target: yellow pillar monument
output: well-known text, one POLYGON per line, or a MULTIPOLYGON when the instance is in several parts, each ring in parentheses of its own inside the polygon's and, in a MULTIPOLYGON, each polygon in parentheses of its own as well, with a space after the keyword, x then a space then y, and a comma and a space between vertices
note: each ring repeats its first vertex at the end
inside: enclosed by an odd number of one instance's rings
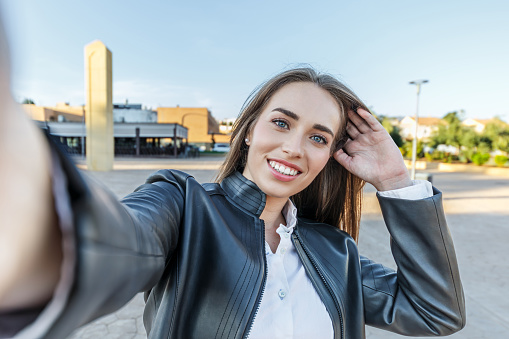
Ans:
POLYGON ((101 41, 97 40, 85 46, 85 61, 86 117, 85 115, 87 137, 86 144, 87 164, 88 170, 101 171, 108 171, 113 169, 114 147, 113 124, 112 83, 112 53, 101 41))

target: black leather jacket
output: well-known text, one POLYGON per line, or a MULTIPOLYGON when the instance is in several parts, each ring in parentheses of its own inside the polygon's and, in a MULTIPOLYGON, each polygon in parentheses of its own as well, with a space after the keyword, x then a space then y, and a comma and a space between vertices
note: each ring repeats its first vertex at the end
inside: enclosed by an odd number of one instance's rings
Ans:
MULTIPOLYGON (((145 325, 149 338, 246 338, 258 308, 266 280, 266 259, 264 253, 264 223, 258 218, 265 205, 265 196, 255 185, 237 172, 219 184, 201 185, 192 177, 182 172, 167 170, 157 172, 133 193, 124 198, 120 203, 104 189, 93 183, 86 183, 71 165, 64 163, 74 217, 78 258, 72 291, 64 310, 43 337, 48 338, 63 338, 75 328, 100 316, 114 311, 140 291, 146 291, 145 325)), ((300 218, 291 238, 311 280, 331 317, 336 338, 364 338, 365 324, 408 335, 446 335, 461 329, 465 323, 464 298, 453 245, 443 213, 440 192, 428 199, 411 201, 379 197, 383 214, 392 237, 392 250, 399 269, 395 272, 360 256, 355 241, 347 234, 331 226, 300 218)))

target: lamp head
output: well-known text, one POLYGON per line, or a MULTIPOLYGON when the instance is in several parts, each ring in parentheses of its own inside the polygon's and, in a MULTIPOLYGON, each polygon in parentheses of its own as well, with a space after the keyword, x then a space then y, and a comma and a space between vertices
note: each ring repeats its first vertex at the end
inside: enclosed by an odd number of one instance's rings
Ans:
POLYGON ((429 82, 428 80, 422 79, 420 80, 415 80, 408 83, 414 85, 419 85, 424 84, 429 82))

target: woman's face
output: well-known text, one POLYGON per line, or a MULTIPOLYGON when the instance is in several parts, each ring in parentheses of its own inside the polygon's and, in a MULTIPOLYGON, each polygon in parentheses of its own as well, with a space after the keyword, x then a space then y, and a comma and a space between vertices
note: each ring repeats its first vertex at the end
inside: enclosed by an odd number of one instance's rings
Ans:
POLYGON ((309 185, 324 167, 329 159, 333 142, 340 125, 340 109, 333 97, 325 90, 310 82, 299 82, 286 85, 277 91, 269 101, 249 134, 247 143, 249 147, 247 162, 243 174, 247 178, 255 183, 268 196, 280 198, 287 198, 301 191, 309 185))

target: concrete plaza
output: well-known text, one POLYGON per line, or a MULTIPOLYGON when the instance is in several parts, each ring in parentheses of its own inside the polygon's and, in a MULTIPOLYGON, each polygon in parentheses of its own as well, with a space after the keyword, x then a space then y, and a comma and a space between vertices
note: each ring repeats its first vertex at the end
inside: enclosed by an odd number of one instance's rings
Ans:
MULTIPOLYGON (((467 325, 465 329, 449 338, 478 339, 500 339, 507 338, 509 331, 509 297, 504 293, 509 284, 509 263, 504 259, 509 253, 509 247, 506 243, 509 239, 509 178, 472 173, 446 173, 435 171, 430 171, 433 175, 433 184, 443 192, 445 209, 449 226, 454 239, 466 298, 467 312, 467 325)), ((223 158, 204 158, 197 159, 116 159, 114 171, 88 173, 101 181, 119 197, 126 195, 143 182, 149 174, 160 168, 173 168, 185 171, 193 175, 201 182, 210 182, 213 178, 223 158)), ((75 331, 70 338, 100 338, 104 339, 123 338, 146 338, 142 320, 143 306, 143 299, 140 293, 127 305, 115 313, 104 317, 75 331)), ((374 188, 367 184, 365 192, 361 231, 359 245, 362 254, 385 265, 395 267, 389 248, 389 235, 384 225, 376 199, 374 188)), ((366 332, 369 339, 403 338, 398 335, 367 327, 366 332)))

